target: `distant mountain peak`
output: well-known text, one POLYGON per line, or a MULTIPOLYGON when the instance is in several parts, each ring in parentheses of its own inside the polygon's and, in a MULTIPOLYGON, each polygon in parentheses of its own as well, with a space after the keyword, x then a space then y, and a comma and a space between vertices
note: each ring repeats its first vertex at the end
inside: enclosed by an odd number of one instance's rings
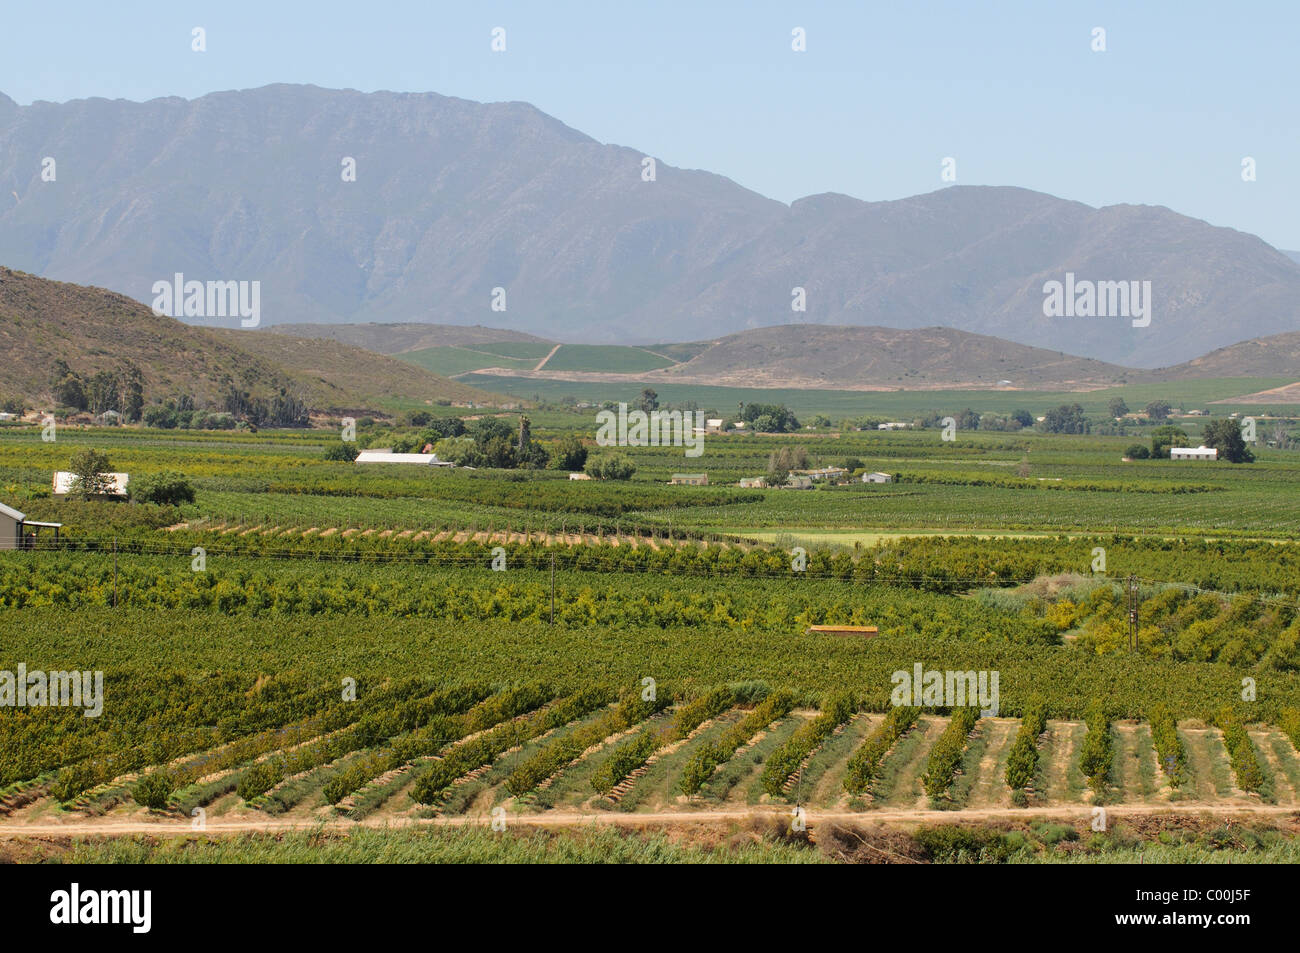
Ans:
POLYGON ((260 281, 263 322, 502 324, 543 337, 621 343, 698 339, 800 319, 810 324, 917 328, 942 325, 1127 365, 1168 366, 1240 340, 1300 329, 1300 264, 1251 235, 1201 222, 1157 206, 1125 205, 1099 209, 1016 186, 955 185, 904 199, 871 202, 832 192, 804 197, 787 206, 710 172, 642 164, 654 151, 601 143, 525 102, 479 103, 433 93, 365 92, 278 83, 264 87, 137 103, 96 99, 23 107, 0 99, 0 236, 0 261, 41 275, 107 287, 149 303, 154 283, 181 272, 200 281, 260 281), (1150 325, 1138 329, 1122 316, 1064 319, 1044 315, 1044 285, 1069 276, 1088 282, 1151 282, 1154 310, 1150 325), (58 158, 58 183, 43 182, 34 155, 58 158), (340 163, 355 160, 355 182, 342 179, 340 163), (507 310, 492 310, 499 287, 507 310), (801 288, 804 312, 791 311, 801 288))

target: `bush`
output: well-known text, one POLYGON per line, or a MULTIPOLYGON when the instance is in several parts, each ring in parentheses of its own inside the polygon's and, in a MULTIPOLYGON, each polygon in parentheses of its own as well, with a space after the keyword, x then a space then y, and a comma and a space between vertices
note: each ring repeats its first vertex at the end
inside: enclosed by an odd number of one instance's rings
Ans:
POLYGON ((355 443, 340 441, 326 446, 323 456, 325 460, 337 462, 353 462, 360 452, 355 443))
POLYGON ((146 807, 157 810, 165 809, 170 795, 173 789, 172 778, 164 771, 155 771, 139 779, 132 792, 135 800, 140 804, 146 807))
POLYGON ((1149 459, 1151 455, 1150 451, 1145 445, 1139 444, 1134 444, 1127 448, 1124 455, 1128 458, 1133 460, 1144 459, 1149 459))
POLYGON ((628 480, 636 471, 636 466, 628 456, 621 454, 606 454, 587 461, 585 468, 586 473, 596 479, 611 480, 628 480))
POLYGON ((130 485, 130 495, 133 500, 143 503, 152 503, 172 506, 195 502, 196 495, 194 487, 182 474, 172 471, 165 471, 161 473, 145 475, 130 485))

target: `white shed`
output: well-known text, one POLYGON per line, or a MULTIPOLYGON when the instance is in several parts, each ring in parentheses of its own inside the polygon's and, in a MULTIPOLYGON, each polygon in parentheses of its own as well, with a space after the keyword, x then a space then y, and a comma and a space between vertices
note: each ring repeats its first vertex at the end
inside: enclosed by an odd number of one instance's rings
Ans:
POLYGON ((22 548, 22 527, 25 520, 25 514, 4 504, 0 504, 0 549, 8 550, 22 548))
POLYGON ((362 450, 354 461, 359 464, 380 463, 401 463, 440 467, 450 467, 455 465, 449 461, 440 461, 435 453, 396 453, 378 450, 362 450))
POLYGON ((0 550, 19 549, 31 545, 41 529, 52 529, 55 541, 57 542, 62 524, 49 522, 27 520, 25 514, 4 504, 0 504, 0 550))
POLYGON ((1217 461, 1217 449, 1207 447, 1202 445, 1195 448, 1170 448, 1170 460, 1217 461))
POLYGON ((874 472, 870 473, 864 473, 861 478, 862 483, 870 483, 883 484, 892 482, 893 478, 891 474, 880 472, 874 472))

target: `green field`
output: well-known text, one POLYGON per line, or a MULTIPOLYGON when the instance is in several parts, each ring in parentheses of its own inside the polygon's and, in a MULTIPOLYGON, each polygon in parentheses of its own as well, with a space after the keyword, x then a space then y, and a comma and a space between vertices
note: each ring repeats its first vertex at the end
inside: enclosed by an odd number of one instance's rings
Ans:
MULTIPOLYGON (((1163 399, 1186 409, 1205 408, 1212 402, 1294 382, 1283 378, 1229 378, 1161 384, 1141 384, 1088 392, 985 391, 859 391, 739 388, 655 382, 661 402, 681 404, 692 400, 700 406, 728 411, 740 403, 752 401, 785 403, 799 415, 825 414, 834 418, 873 415, 900 420, 931 412, 956 413, 968 407, 980 412, 1010 413, 1022 407, 1037 415, 1063 403, 1079 403, 1091 414, 1103 413, 1112 397, 1121 396, 1133 407, 1142 407, 1149 401, 1163 399)), ((536 397, 555 403, 569 395, 583 401, 635 401, 645 384, 634 381, 616 384, 524 379, 470 373, 463 381, 473 386, 526 399, 536 397)), ((1263 413, 1296 414, 1295 405, 1230 404, 1213 406, 1215 413, 1263 413)), ((590 367, 582 369, 609 370, 613 368, 590 367)), ((549 362, 547 369, 561 369, 549 362)))
MULTIPOLYGON (((103 671, 103 718, 64 708, 0 711, 0 801, 13 806, 0 828, 62 822, 90 832, 101 820, 177 826, 197 806, 233 834, 181 848, 164 836, 68 846, 68 860, 269 858, 262 830, 285 836, 282 858, 450 858, 740 861, 845 859, 833 825, 933 811, 934 820, 893 845, 923 860, 1055 861, 1124 859, 1148 842, 1141 831, 1058 851, 1064 832, 1034 822, 1034 810, 1085 813, 1096 800, 1138 811, 1289 810, 1300 804, 1300 453, 1258 446, 1253 464, 1118 461, 1143 430, 1117 436, 972 431, 945 442, 936 430, 709 437, 697 459, 674 447, 623 448, 638 469, 630 480, 570 481, 565 470, 373 467, 326 460, 335 430, 201 432, 65 427, 48 443, 34 427, 0 429, 0 500, 34 517, 64 523, 59 547, 0 553, 0 669, 103 671), (479 823, 496 806, 521 824, 646 821, 716 812, 713 846, 626 833, 556 832, 491 848, 472 834, 347 835, 358 824, 479 823), (951 704, 927 704, 900 736, 881 741, 897 672, 924 670, 999 673, 998 716, 969 725, 951 704), (167 470, 183 473, 197 497, 179 505, 51 499, 48 474, 92 446, 137 482, 167 470), (852 464, 897 475, 893 484, 743 491, 733 483, 764 471, 774 450, 805 445, 811 465, 852 464), (1021 723, 1044 704, 1051 720, 1037 743, 1036 782, 1028 794, 1006 781, 1021 723), (798 844, 767 828, 796 801, 837 818, 798 844), (1024 818, 977 835, 925 832, 962 812, 1016 811, 1024 818), (810 625, 875 625, 873 638, 814 633, 810 625), (666 486, 688 459, 714 486, 666 486), (1136 647, 1129 644, 1127 579, 1133 576, 1139 624, 1136 647), (313 847, 295 842, 294 824, 329 830, 313 847), (1181 739, 1179 774, 1163 770, 1170 736, 1181 739), (744 846, 716 846, 755 824, 744 846)), ((1248 844, 1199 833, 1165 844, 1172 858, 1281 860, 1294 850, 1290 836, 1263 828, 1248 844)), ((545 448, 594 434, 594 410, 537 412, 529 434, 545 448)), ((374 447, 422 437, 419 426, 360 424, 357 437, 374 447)))
POLYGON ((675 361, 644 348, 619 345, 594 345, 562 344, 544 366, 543 370, 618 373, 637 373, 671 366, 675 361))
MULTIPOLYGON (((513 357, 483 350, 452 346, 441 346, 414 350, 394 355, 398 358, 435 373, 446 376, 455 376, 488 367, 509 367, 530 370, 547 351, 535 358, 527 356, 513 357)), ((532 342, 515 342, 527 346, 532 342)), ((505 347, 502 343, 493 347, 505 347)))

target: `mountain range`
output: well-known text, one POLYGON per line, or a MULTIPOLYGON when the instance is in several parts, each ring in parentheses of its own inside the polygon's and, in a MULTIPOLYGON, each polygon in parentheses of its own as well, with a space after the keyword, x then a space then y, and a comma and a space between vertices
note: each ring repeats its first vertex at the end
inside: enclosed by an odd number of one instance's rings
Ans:
MULTIPOLYGON (((0 93, 0 263, 35 274, 108 288, 150 304, 159 280, 258 281, 262 322, 494 324, 557 340, 622 343, 718 338, 747 329, 797 323, 914 329, 942 326, 1121 365, 1149 368, 1172 365, 1239 341, 1300 330, 1300 263, 1255 237, 1148 205, 1095 207, 1016 187, 955 186, 896 201, 870 202, 831 192, 781 204, 719 175, 656 162, 651 180, 641 150, 603 144, 524 103, 479 103, 427 93, 373 93, 276 84, 257 89, 137 102, 97 99, 20 106, 0 93), (1043 311, 1047 282, 1151 282, 1150 325, 1136 328, 1128 317, 1048 317, 1043 311)), ((218 324, 223 319, 190 315, 192 324, 218 324)))

